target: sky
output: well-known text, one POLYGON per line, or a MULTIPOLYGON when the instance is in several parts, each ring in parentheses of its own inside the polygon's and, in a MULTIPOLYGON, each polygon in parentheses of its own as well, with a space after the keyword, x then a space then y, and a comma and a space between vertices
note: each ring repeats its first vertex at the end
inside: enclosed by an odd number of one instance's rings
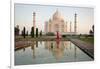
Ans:
POLYGON ((74 30, 74 15, 76 12, 77 16, 77 33, 80 34, 80 33, 83 34, 88 34, 90 29, 92 29, 92 25, 94 25, 94 9, 92 8, 86 7, 82 7, 66 6, 60 6, 48 5, 28 4, 21 4, 15 3, 14 8, 14 25, 17 26, 18 24, 21 32, 24 26, 25 26, 26 29, 29 33, 31 30, 32 25, 33 27, 33 12, 37 13, 36 14, 36 23, 35 23, 37 28, 38 28, 40 32, 40 30, 44 31, 44 26, 45 22, 49 20, 51 17, 51 20, 53 15, 56 11, 57 10, 58 10, 64 18, 65 22, 67 22, 68 30, 69 33, 70 25, 70 20, 72 23, 72 33, 74 30))

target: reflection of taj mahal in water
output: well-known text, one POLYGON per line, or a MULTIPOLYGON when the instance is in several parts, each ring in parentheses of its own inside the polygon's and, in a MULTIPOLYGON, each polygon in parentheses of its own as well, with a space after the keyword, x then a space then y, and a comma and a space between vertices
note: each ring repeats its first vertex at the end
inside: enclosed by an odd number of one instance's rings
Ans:
MULTIPOLYGON (((45 33, 51 32, 56 33, 57 31, 61 34, 76 34, 77 30, 77 15, 75 12, 74 21, 74 31, 72 31, 72 22, 70 22, 70 26, 69 26, 68 25, 68 22, 64 20, 64 18, 58 10, 55 10, 57 11, 53 14, 52 18, 51 18, 47 21, 45 23, 44 29, 45 27, 44 32, 45 33), (68 26, 69 27, 69 30, 68 32, 68 26)), ((36 14, 37 13, 33 12, 33 25, 35 29, 35 24, 36 26, 35 22, 36 24, 35 16, 36 18, 36 14)))
MULTIPOLYGON (((44 42, 40 41, 42 42, 35 41, 34 43, 33 41, 31 48, 33 50, 32 54, 33 52, 33 58, 36 58, 38 56, 36 52, 36 51, 38 47, 38 46, 42 48, 41 45, 44 45, 43 50, 44 48, 47 52, 48 54, 48 50, 56 59, 57 60, 58 60, 62 58, 63 58, 63 57, 66 53, 68 57, 69 55, 67 54, 71 53, 68 51, 74 50, 74 52, 73 57, 74 55, 76 59, 76 49, 72 48, 71 46, 71 42, 67 41, 68 42, 64 41, 57 41, 59 42, 55 41, 48 41, 44 42), (66 50, 69 52, 65 53, 65 51, 66 50)), ((40 52, 42 51, 37 51, 40 52)), ((76 48, 76 47, 75 46, 75 48, 76 48)))
POLYGON ((56 59, 60 59, 64 54, 64 49, 67 48, 67 42, 62 41, 64 42, 57 41, 59 42, 55 41, 56 42, 52 41, 48 41, 46 42, 45 43, 45 48, 52 52, 56 59))

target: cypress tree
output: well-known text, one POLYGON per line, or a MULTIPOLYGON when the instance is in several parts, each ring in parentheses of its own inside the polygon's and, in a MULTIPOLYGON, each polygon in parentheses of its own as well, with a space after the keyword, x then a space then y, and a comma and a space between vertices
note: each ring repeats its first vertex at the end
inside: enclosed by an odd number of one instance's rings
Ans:
POLYGON ((23 31, 23 35, 24 39, 26 34, 25 33, 26 30, 24 26, 23 31))
POLYGON ((26 33, 26 36, 28 36, 28 30, 26 33))
POLYGON ((38 37, 38 28, 36 28, 36 37, 38 37))
POLYGON ((40 32, 40 36, 42 36, 42 29, 40 32))
POLYGON ((32 27, 31 30, 31 36, 33 39, 34 35, 34 27, 32 27))

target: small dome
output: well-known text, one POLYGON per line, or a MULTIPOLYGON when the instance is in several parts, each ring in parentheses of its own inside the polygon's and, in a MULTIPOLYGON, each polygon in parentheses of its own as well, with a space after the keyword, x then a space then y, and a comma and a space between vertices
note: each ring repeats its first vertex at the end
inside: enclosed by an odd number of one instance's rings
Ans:
POLYGON ((51 22, 51 19, 49 19, 49 22, 51 22))
POLYGON ((45 21, 45 23, 48 23, 48 21, 45 21))

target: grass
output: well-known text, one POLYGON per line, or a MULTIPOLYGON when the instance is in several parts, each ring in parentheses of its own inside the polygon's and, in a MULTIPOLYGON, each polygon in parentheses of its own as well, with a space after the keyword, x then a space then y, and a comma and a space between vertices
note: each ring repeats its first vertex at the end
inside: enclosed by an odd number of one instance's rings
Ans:
MULTIPOLYGON (((15 41, 18 42, 16 41, 21 41, 25 40, 23 41, 27 40, 26 41, 30 40, 34 41, 32 40, 37 41, 37 40, 42 41, 43 40, 44 41, 48 40, 52 41, 56 40, 56 36, 43 36, 39 37, 41 36, 32 38, 31 36, 27 36, 24 38, 21 36, 15 36, 15 41)), ((66 38, 61 38, 61 40, 69 40, 66 38)))
MULTIPOLYGON (((53 39, 54 41, 54 38, 48 38, 50 37, 46 38, 45 37, 45 36, 40 37, 36 38, 37 37, 31 38, 31 36, 26 36, 26 38, 24 38, 21 36, 16 36, 15 39, 15 41, 28 40, 49 40, 53 39)), ((93 44, 94 44, 94 37, 88 37, 83 36, 79 37, 79 39, 88 43, 93 44)), ((65 39, 67 38, 62 38, 65 39)))
POLYGON ((80 37, 79 39, 88 43, 93 44, 94 44, 94 37, 81 37, 83 38, 80 37))

